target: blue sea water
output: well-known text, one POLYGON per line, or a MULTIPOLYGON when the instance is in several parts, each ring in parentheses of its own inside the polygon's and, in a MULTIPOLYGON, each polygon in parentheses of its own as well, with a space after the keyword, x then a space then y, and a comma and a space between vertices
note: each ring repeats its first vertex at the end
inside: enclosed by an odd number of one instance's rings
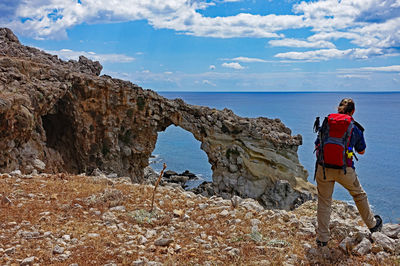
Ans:
MULTIPOLYGON (((349 97, 353 98, 356 104, 355 120, 364 126, 367 146, 366 153, 358 156, 359 160, 356 164, 356 170, 362 185, 368 195, 368 199, 374 211, 382 216, 386 222, 400 222, 400 176, 399 172, 400 146, 400 93, 370 93, 348 92, 317 93, 299 92, 275 93, 179 92, 159 92, 163 96, 170 99, 180 98, 190 104, 207 106, 218 109, 229 108, 241 117, 258 117, 279 118, 288 127, 292 130, 292 135, 299 134, 303 135, 303 144, 298 151, 300 161, 309 172, 309 181, 315 184, 313 177, 315 158, 313 153, 315 136, 312 129, 316 116, 323 117, 330 113, 336 112, 336 107, 342 98, 349 97)), ((200 142, 194 139, 192 134, 174 126, 170 126, 165 132, 160 132, 153 154, 157 156, 154 160, 153 168, 160 171, 161 163, 166 162, 169 169, 179 172, 182 172, 187 169, 201 176, 206 180, 212 181, 212 171, 205 152, 200 149, 200 142)), ((344 188, 336 183, 333 198, 353 203, 352 198, 344 188)))

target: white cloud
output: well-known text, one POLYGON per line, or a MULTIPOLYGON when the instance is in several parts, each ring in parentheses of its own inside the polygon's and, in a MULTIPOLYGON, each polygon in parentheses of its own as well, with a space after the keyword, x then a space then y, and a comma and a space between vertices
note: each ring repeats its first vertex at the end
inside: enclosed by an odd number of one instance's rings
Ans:
POLYGON ((253 63, 257 62, 262 63, 269 62, 263 59, 256 58, 242 57, 237 57, 235 58, 228 59, 224 59, 222 60, 231 61, 235 61, 247 63, 253 63))
POLYGON ((392 66, 374 67, 368 67, 358 68, 362 71, 366 71, 381 72, 400 72, 400 65, 392 65, 392 66))
POLYGON ((216 68, 216 66, 214 65, 210 65, 209 68, 211 70, 215 70, 216 68))
POLYGON ((367 75, 353 74, 346 74, 342 75, 338 75, 339 78, 352 79, 356 78, 359 79, 369 79, 371 78, 367 75))
POLYGON ((358 48, 354 49, 348 49, 344 50, 334 49, 325 49, 315 50, 303 52, 293 52, 279 53, 274 56, 276 57, 286 59, 296 60, 313 61, 324 61, 332 59, 350 58, 361 59, 367 59, 371 57, 376 56, 384 55, 384 51, 379 48, 369 48, 367 49, 358 48))
POLYGON ((203 80, 202 83, 208 85, 210 85, 214 87, 216 86, 216 84, 208 80, 203 80))
POLYGON ((301 52, 294 52, 280 53, 275 55, 275 57, 287 59, 300 60, 306 60, 319 61, 328 60, 334 58, 342 58, 351 53, 351 49, 346 50, 330 49, 324 49, 320 50, 301 52))
POLYGON ((101 62, 102 63, 108 62, 113 63, 127 63, 131 62, 135 60, 135 58, 122 54, 96 54, 95 52, 91 51, 88 52, 84 51, 75 51, 68 49, 63 49, 59 50, 51 50, 45 51, 49 53, 58 55, 61 59, 68 60, 72 59, 74 60, 78 60, 80 55, 82 55, 92 60, 101 62))
MULTIPOLYGON (((279 38, 268 43, 272 46, 294 47, 316 49, 326 48, 335 50, 335 41, 342 38, 349 40, 354 51, 348 53, 348 57, 361 58, 392 54, 400 47, 400 0, 332 0, 303 2, 293 5, 294 15, 283 15, 269 14, 263 15, 244 13, 231 16, 222 16, 208 17, 203 15, 198 11, 226 2, 235 2, 240 0, 216 0, 212 1, 204 0, 137 0, 133 1, 115 0, 111 1, 101 0, 74 1, 50 0, 31 0, 27 1, 11 2, 4 10, 0 10, 0 20, 3 26, 8 26, 20 34, 40 39, 47 38, 67 38, 67 29, 85 23, 92 24, 122 22, 141 20, 145 20, 156 29, 171 29, 178 33, 202 37, 227 38, 240 37, 263 38, 279 38), (307 40, 284 36, 281 31, 289 29, 310 29, 311 35, 307 40)), ((289 1, 295 3, 299 1, 289 1)))
POLYGON ((16 9, 16 17, 7 24, 12 28, 25 35, 40 38, 63 38, 67 36, 66 29, 84 23, 107 23, 140 20, 147 20, 149 24, 156 28, 170 29, 190 35, 224 38, 239 37, 260 37, 264 38, 279 37, 276 31, 292 28, 299 28, 302 24, 302 17, 295 15, 276 15, 272 14, 263 16, 243 13, 234 16, 220 17, 205 17, 197 11, 215 4, 204 1, 178 0, 159 0, 150 1, 142 0, 132 1, 114 0, 111 4, 106 0, 92 1, 82 1, 82 3, 56 0, 32 0, 20 4, 16 9))
POLYGON ((174 73, 170 71, 166 71, 166 72, 163 73, 169 75, 170 75, 174 73))
POLYGON ((268 43, 272 46, 294 47, 314 48, 335 48, 335 46, 333 43, 326 41, 317 41, 311 42, 302 40, 292 39, 288 38, 290 39, 272 40, 268 43))
POLYGON ((231 62, 229 63, 223 63, 221 66, 223 67, 230 68, 238 70, 244 69, 244 67, 237 62, 231 62))

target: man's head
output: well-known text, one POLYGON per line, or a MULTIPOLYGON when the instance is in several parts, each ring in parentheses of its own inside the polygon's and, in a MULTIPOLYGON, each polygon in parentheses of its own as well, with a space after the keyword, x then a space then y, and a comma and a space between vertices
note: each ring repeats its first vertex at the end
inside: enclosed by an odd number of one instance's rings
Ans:
POLYGON ((345 98, 343 99, 342 99, 338 107, 338 113, 350 115, 354 115, 353 114, 355 110, 355 105, 354 101, 350 98, 345 98))

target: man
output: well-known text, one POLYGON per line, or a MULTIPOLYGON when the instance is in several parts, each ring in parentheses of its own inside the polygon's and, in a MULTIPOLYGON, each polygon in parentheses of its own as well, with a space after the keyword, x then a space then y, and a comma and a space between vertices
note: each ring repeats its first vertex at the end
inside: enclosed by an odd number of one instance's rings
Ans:
MULTIPOLYGON (((342 169, 338 168, 332 168, 324 162, 318 161, 316 176, 318 195, 317 222, 318 220, 317 235, 316 242, 318 246, 326 246, 330 237, 329 226, 331 210, 332 196, 335 181, 347 189, 352 196, 362 219, 372 233, 382 230, 382 218, 378 215, 373 215, 368 202, 367 195, 360 184, 354 167, 354 163, 352 159, 354 150, 359 154, 365 154, 366 145, 363 134, 363 128, 358 123, 354 122, 350 126, 349 143, 347 148, 350 153, 346 152, 345 164, 342 169)), ((348 115, 353 122, 352 117, 355 111, 355 105, 352 99, 345 98, 340 103, 338 107, 338 113, 348 115)), ((317 151, 319 152, 320 141, 319 137, 315 142, 317 151)))

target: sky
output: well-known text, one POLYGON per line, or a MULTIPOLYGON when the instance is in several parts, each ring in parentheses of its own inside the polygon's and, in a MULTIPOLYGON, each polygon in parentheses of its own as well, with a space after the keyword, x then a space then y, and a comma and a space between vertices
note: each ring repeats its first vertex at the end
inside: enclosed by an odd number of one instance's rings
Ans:
POLYGON ((130 81, 144 88, 159 91, 362 91, 400 91, 400 0, 328 0, 324 1, 268 0, 0 0, 0 26, 11 28, 23 44, 38 48, 66 60, 77 60, 80 54, 103 64, 102 74, 130 81))

